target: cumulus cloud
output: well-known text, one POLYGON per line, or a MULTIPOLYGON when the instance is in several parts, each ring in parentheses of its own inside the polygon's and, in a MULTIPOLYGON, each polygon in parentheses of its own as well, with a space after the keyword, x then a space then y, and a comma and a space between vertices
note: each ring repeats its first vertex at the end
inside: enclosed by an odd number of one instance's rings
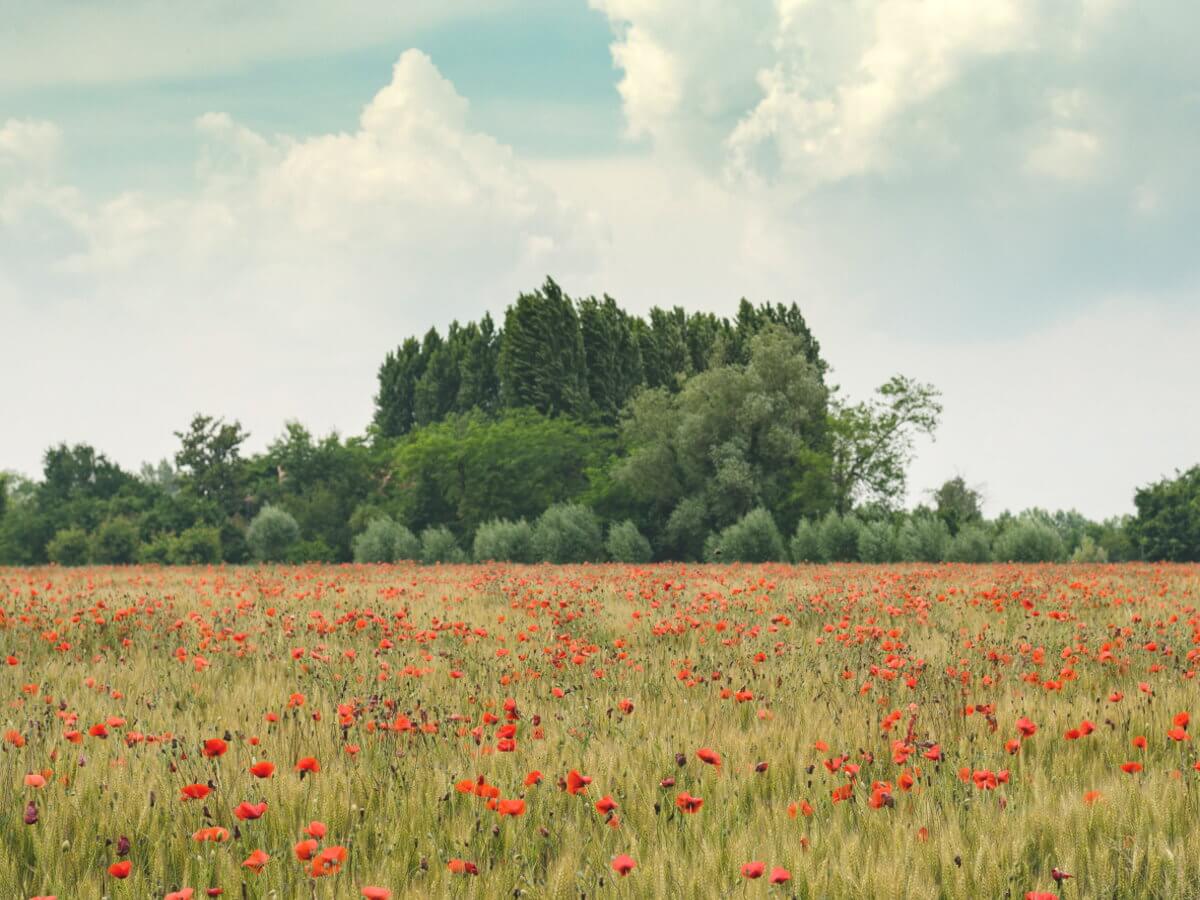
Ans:
MULTIPOLYGON (((457 317, 477 317, 486 307, 496 312, 552 272, 564 278, 592 266, 606 238, 590 214, 566 205, 504 145, 470 125, 469 106, 423 52, 407 51, 395 65, 391 81, 364 106, 356 131, 301 138, 259 134, 219 112, 198 119, 197 183, 193 191, 167 197, 133 189, 99 201, 35 168, 30 148, 54 133, 40 123, 7 124, 2 145, 19 164, 0 192, 0 298, 11 326, 55 337, 56 354, 73 370, 89 369, 86 393, 104 383, 119 393, 118 372, 153 395, 156 407, 178 417, 197 407, 238 415, 265 438, 290 414, 322 427, 362 428, 369 417, 374 372, 384 353, 404 337, 457 317), (111 360, 113 355, 163 364, 153 379, 139 378, 111 360), (161 341, 189 351, 158 356, 161 341), (239 387, 248 382, 262 393, 250 397, 239 387)), ((88 440, 77 381, 59 380, 53 396, 31 396, 16 418, 29 428, 19 462, 29 469, 44 445, 57 436, 88 440)), ((157 417, 154 437, 137 421, 120 430, 127 452, 146 453, 172 439, 157 417)), ((36 367, 41 351, 28 344, 3 357, 5 378, 36 367)))

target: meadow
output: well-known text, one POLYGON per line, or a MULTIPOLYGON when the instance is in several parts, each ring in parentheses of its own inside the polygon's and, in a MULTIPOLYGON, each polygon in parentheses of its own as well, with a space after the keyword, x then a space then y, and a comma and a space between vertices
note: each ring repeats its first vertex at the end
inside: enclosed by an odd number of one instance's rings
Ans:
POLYGON ((658 897, 955 898, 1200 897, 1200 766, 1189 726, 1200 711, 1200 565, 512 566, 93 567, 0 570, 0 694, 4 702, 0 764, 0 898, 658 897))

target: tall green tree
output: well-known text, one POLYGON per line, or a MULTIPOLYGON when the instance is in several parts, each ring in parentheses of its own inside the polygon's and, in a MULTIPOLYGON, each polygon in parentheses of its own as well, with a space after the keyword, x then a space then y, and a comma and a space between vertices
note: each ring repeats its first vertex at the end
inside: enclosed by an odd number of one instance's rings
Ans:
POLYGON ((1200 560, 1200 464, 1185 471, 1137 489, 1134 500, 1137 512, 1130 529, 1146 560, 1193 561, 1200 560))
POLYGON ((585 356, 577 311, 572 301, 553 280, 548 278, 540 290, 522 295, 507 310, 499 357, 501 391, 504 403, 509 408, 527 407, 547 415, 584 416, 588 405, 585 356))
POLYGON ((868 501, 894 507, 903 499, 907 484, 907 468, 913 458, 915 437, 920 434, 932 437, 936 431, 942 411, 939 392, 930 385, 897 374, 879 388, 871 400, 850 405, 834 401, 829 419, 829 430, 832 441, 832 464, 831 479, 837 512, 844 515, 858 502, 868 501))
POLYGON ((374 433, 383 438, 396 438, 409 432, 413 426, 416 385, 422 374, 426 360, 422 355, 422 343, 413 337, 408 337, 396 351, 387 354, 378 374, 379 390, 375 398, 375 410, 372 426, 374 433))
POLYGON ((221 516, 230 517, 244 511, 246 469, 240 453, 241 447, 249 435, 237 421, 227 423, 222 419, 196 413, 186 431, 174 433, 182 445, 175 455, 175 463, 181 474, 181 490, 209 506, 221 516))
POLYGON ((931 492, 937 514, 946 524, 952 536, 957 535, 960 529, 967 525, 982 522, 982 497, 978 491, 968 486, 960 475, 947 480, 937 489, 931 492))
POLYGON ((614 300, 607 295, 601 300, 592 297, 579 301, 578 310, 586 370, 587 389, 591 410, 602 422, 615 425, 621 411, 644 379, 640 351, 635 338, 632 317, 618 307, 614 300))

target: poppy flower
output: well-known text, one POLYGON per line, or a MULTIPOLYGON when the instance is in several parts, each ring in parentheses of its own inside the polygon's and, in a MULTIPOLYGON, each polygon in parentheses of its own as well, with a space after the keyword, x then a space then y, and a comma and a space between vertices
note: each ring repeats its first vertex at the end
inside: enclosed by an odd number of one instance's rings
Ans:
POLYGON ((782 884, 791 880, 791 874, 786 868, 780 867, 774 867, 770 873, 769 880, 770 884, 782 884))
POLYGON ((1121 763, 1120 767, 1122 771, 1128 774, 1134 774, 1142 771, 1143 767, 1141 763, 1133 761, 1129 762, 1121 763))
POLYGON ((263 779, 271 777, 275 770, 275 765, 268 761, 259 761, 249 767, 249 772, 257 778, 263 779))
POLYGON ((613 870, 623 877, 629 874, 636 867, 636 862, 633 858, 626 854, 621 854, 613 858, 611 865, 613 870))
POLYGON ((744 878, 751 879, 756 879, 762 876, 765 870, 765 864, 760 861, 753 861, 742 864, 741 868, 741 873, 744 878))
POLYGON ((1083 794, 1083 801, 1085 805, 1091 805, 1102 799, 1102 793, 1097 790, 1089 790, 1083 794))
POLYGON ((500 816, 518 816, 523 815, 526 811, 526 804, 524 799, 504 799, 498 801, 496 809, 500 816))
POLYGON ((305 833, 312 837, 319 839, 323 839, 327 832, 325 824, 319 821, 314 820, 305 828, 305 833))
POLYGON ((256 849, 243 861, 242 866, 256 873, 260 872, 270 860, 270 856, 261 849, 256 849))
POLYGON ((119 879, 125 879, 131 874, 132 865, 129 860, 123 860, 112 864, 108 868, 108 873, 112 876, 119 879))
POLYGON ((297 842, 292 849, 297 860, 305 862, 310 861, 319 848, 319 844, 317 840, 310 838, 297 842))
POLYGON ((566 778, 566 789, 571 795, 576 795, 586 790, 587 787, 592 781, 591 777, 581 775, 578 771, 573 769, 568 774, 566 778))
POLYGON ((1189 713, 1185 711, 1186 712, 1181 712, 1175 715, 1173 719, 1173 725, 1179 728, 1187 729, 1190 719, 1189 713))
POLYGON ((698 812, 704 802, 702 798, 692 796, 685 791, 679 794, 676 799, 676 805, 683 813, 694 813, 698 812))
POLYGON ((211 788, 204 784, 195 783, 184 786, 181 790, 181 799, 185 800, 203 799, 211 793, 211 788))
POLYGON ((1031 737, 1037 732, 1037 725, 1027 718, 1023 716, 1017 720, 1016 726, 1022 737, 1031 737))
POLYGON ((164 896, 164 900, 192 900, 194 894, 194 890, 188 886, 177 891, 169 892, 164 896))
POLYGON ((220 757, 225 754, 228 748, 226 741, 220 738, 213 738, 205 741, 203 745, 202 752, 205 757, 212 758, 220 757))
POLYGON ((1170 729, 1166 732, 1167 736, 1172 740, 1178 742, 1189 740, 1190 736, 1184 727, 1177 726, 1170 729))
POLYGON ((714 750, 707 748, 700 748, 696 754, 699 759, 708 764, 718 768, 722 765, 722 760, 719 754, 714 750))
POLYGON ((457 858, 452 858, 447 862, 447 867, 451 873, 457 874, 478 875, 478 869, 475 863, 465 860, 457 858))
POLYGON ((540 771, 534 770, 527 774, 523 782, 524 786, 533 786, 541 783, 543 779, 543 775, 540 771))
POLYGON ((1144 750, 1147 746, 1147 739, 1143 736, 1138 735, 1132 739, 1132 745, 1137 748, 1144 750))
POLYGON ((339 845, 325 848, 313 859, 310 874, 314 877, 322 877, 335 874, 339 872, 348 855, 347 848, 339 845))
POLYGON ((606 795, 595 803, 595 807, 599 813, 603 815, 607 814, 618 807, 618 804, 614 801, 610 795, 606 795))
POLYGON ((261 818, 267 810, 268 805, 265 801, 255 804, 244 801, 234 809, 234 813, 237 818, 244 821, 249 820, 255 820, 261 818))
POLYGON ((302 778, 305 773, 316 773, 320 771, 320 766, 317 760, 313 757, 304 757, 297 761, 294 770, 300 773, 302 778))

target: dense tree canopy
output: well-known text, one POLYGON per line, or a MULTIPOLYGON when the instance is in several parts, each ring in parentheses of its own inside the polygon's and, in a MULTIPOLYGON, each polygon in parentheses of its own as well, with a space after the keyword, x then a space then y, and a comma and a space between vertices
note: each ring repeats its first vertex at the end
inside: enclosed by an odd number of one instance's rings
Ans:
POLYGON ((501 328, 489 317, 404 339, 380 366, 374 418, 365 437, 317 436, 293 421, 259 453, 244 452, 249 436, 238 422, 198 413, 180 433, 175 457, 127 472, 89 444, 55 445, 46 452, 40 481, 0 472, 0 564, 249 561, 253 558, 311 560, 480 559, 761 559, 894 561, 1074 559, 1083 562, 1200 559, 1200 466, 1137 490, 1137 516, 1092 523, 1077 512, 1033 510, 984 519, 981 495, 958 476, 931 492, 931 508, 901 511, 916 437, 934 435, 942 410, 935 388, 897 375, 866 401, 852 402, 827 388, 821 349, 797 306, 741 302, 733 319, 671 306, 632 316, 608 296, 573 299, 550 279, 508 306, 501 328))

